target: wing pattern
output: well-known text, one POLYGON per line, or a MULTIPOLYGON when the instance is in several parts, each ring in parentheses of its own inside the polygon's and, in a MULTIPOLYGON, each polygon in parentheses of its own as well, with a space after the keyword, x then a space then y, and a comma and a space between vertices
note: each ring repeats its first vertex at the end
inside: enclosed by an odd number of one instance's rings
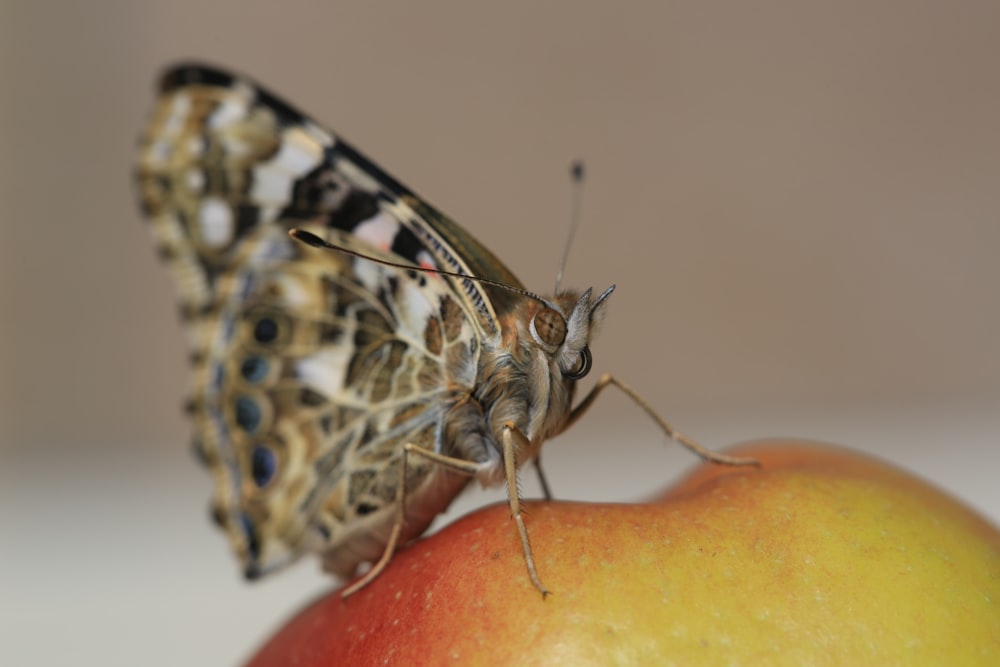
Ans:
MULTIPOLYGON (((174 276, 195 377, 189 408, 195 425, 195 446, 216 479, 213 515, 226 531, 249 576, 258 576, 312 550, 325 551, 327 567, 343 575, 382 553, 405 441, 432 450, 439 446, 446 414, 475 384, 482 344, 495 344, 505 296, 477 282, 400 269, 303 245, 288 238, 288 228, 303 228, 368 256, 496 279, 517 286, 511 273, 475 240, 343 142, 271 94, 241 78, 197 65, 172 69, 162 80, 160 98, 141 142, 137 177, 141 203, 159 250, 174 276)), ((409 517, 410 533, 419 534, 467 480, 415 465, 408 471, 419 516, 409 517)))

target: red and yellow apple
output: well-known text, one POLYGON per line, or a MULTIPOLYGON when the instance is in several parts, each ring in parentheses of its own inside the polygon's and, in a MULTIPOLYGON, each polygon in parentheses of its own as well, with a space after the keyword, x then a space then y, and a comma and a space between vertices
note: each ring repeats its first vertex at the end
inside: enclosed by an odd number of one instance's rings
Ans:
POLYGON ((341 665, 648 665, 661 664, 1000 665, 1000 530, 928 484, 878 460, 838 448, 801 443, 773 442, 746 445, 732 452, 760 460, 760 470, 704 465, 655 502, 639 504, 528 503, 528 519, 539 575, 554 594, 543 600, 526 575, 520 543, 506 506, 486 508, 401 551, 377 581, 347 600, 331 592, 299 613, 258 651, 249 667, 341 665))

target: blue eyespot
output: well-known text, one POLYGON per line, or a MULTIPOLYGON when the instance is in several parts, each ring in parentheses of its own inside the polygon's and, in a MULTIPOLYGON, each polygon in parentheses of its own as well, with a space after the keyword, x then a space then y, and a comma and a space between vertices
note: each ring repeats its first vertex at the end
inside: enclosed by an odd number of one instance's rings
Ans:
POLYGON ((272 449, 266 446, 259 445, 254 448, 252 455, 252 474, 255 484, 259 487, 263 487, 271 481, 275 474, 277 466, 277 462, 276 457, 272 449))
POLYGON ((240 372, 243 378, 250 384, 257 384, 263 381, 267 377, 268 373, 269 365, 266 359, 254 356, 248 358, 243 361, 240 368, 240 372))
POLYGON ((248 396, 238 396, 236 400, 235 411, 235 419, 237 424, 245 431, 249 433, 253 433, 257 431, 261 425, 262 417, 261 407, 256 400, 248 396))
POLYGON ((272 343, 277 339, 279 327, 276 321, 269 317, 263 317, 255 323, 253 336, 258 343, 265 344, 272 343))

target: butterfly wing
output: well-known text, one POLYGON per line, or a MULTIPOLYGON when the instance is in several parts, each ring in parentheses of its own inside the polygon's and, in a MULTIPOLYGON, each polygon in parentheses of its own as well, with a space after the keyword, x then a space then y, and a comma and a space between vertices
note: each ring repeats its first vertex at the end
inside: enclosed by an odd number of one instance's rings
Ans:
MULTIPOLYGON (((513 304, 509 293, 474 281, 405 270, 306 246, 287 237, 288 228, 304 228, 368 256, 483 277, 519 287, 517 279, 478 242, 338 138, 249 80, 200 66, 182 66, 163 76, 160 98, 141 142, 137 177, 142 208, 180 291, 180 309, 195 372, 191 409, 197 447, 215 476, 214 516, 225 529, 249 576, 259 576, 311 550, 326 551, 328 568, 347 575, 361 561, 378 557, 388 532, 404 442, 434 450, 449 407, 475 383, 480 347, 499 336, 498 318, 513 304)), ((408 533, 420 533, 466 481, 419 465, 410 470, 408 533)))

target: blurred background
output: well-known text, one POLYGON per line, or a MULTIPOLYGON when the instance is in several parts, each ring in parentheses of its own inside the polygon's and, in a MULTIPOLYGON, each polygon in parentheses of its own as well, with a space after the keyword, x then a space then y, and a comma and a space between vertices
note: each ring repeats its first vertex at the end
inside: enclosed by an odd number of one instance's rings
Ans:
MULTIPOLYGON (((828 440, 872 453, 932 480, 994 520, 999 521, 1000 265, 1000 5, 994 2, 536 2, 513 0, 483 9, 461 1, 216 1, 45 3, 9 0, 0 4, 0 642, 2 664, 237 665, 293 610, 332 585, 313 560, 254 586, 241 581, 224 541, 207 522, 208 477, 189 456, 187 424, 180 411, 188 374, 171 286, 136 211, 129 180, 134 147, 162 68, 180 59, 204 60, 251 75, 330 127, 473 232, 537 292, 551 289, 567 233, 571 197, 566 166, 577 156, 588 162, 582 224, 567 269, 567 282, 580 287, 618 285, 602 335, 594 346, 595 371, 611 371, 632 384, 677 426, 713 448, 766 435, 828 440)), ((630 502, 648 495, 696 465, 620 395, 609 392, 579 426, 545 447, 546 468, 558 498, 630 502)), ((472 489, 457 502, 451 517, 504 496, 472 489)), ((536 495, 537 481, 528 473, 524 488, 536 495)))

